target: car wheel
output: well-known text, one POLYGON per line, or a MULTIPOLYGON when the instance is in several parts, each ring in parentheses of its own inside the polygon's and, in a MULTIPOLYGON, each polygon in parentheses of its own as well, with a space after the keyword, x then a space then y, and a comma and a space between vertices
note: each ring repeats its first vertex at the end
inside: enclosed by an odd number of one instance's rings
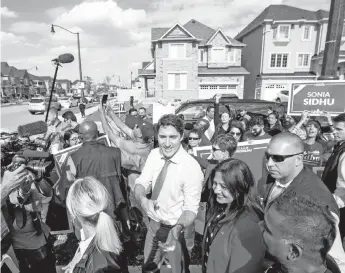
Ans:
POLYGON ((33 115, 36 113, 33 111, 28 111, 33 115))
POLYGON ((277 97, 276 102, 280 103, 282 101, 280 100, 282 99, 278 98, 277 97))

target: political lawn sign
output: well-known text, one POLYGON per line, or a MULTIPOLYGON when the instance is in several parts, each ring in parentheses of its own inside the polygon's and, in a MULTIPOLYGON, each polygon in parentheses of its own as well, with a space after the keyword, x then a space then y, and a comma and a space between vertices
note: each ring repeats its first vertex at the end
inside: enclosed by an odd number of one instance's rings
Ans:
POLYGON ((310 112, 314 116, 319 116, 325 111, 329 112, 332 115, 337 115, 345 112, 345 81, 317 81, 313 82, 296 83, 292 84, 292 89, 289 93, 288 110, 288 114, 298 116, 305 110, 310 112))
MULTIPOLYGON (((54 197, 51 201, 49 205, 47 218, 46 222, 51 229, 51 234, 60 234, 69 233, 73 232, 73 226, 71 222, 70 216, 67 211, 65 204, 66 196, 68 190, 72 183, 67 178, 67 171, 69 170, 69 166, 66 164, 68 159, 72 153, 76 151, 80 148, 82 144, 81 144, 61 150, 54 155, 55 165, 55 170, 52 171, 51 179, 54 184, 53 188, 54 192, 54 197)), ((97 141, 106 145, 110 147, 110 142, 107 135, 105 135, 98 138, 97 141)))

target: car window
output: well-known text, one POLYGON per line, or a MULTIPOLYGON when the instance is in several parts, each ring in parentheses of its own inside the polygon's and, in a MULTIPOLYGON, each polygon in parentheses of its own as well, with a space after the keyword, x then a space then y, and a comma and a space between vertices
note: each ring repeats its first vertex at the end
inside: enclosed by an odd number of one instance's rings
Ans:
POLYGON ((30 103, 42 103, 43 101, 43 99, 32 98, 30 101, 30 103))
POLYGON ((206 111, 206 107, 205 107, 202 105, 192 105, 188 107, 179 112, 179 114, 183 114, 186 120, 198 119, 205 116, 206 111))
POLYGON ((287 95, 289 95, 289 91, 285 90, 281 91, 281 94, 289 96, 287 95))

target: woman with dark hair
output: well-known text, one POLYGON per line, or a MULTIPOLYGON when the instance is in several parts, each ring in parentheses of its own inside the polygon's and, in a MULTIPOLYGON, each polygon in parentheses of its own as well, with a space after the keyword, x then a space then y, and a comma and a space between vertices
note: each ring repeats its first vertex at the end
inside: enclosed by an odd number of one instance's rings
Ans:
POLYGON ((273 111, 273 112, 269 114, 267 118, 268 122, 268 126, 265 128, 265 132, 272 136, 276 135, 282 132, 283 130, 282 126, 281 126, 279 118, 279 114, 277 112, 273 111))
POLYGON ((65 131, 64 136, 64 148, 72 147, 79 144, 80 142, 80 138, 79 134, 76 130, 72 129, 68 129, 70 130, 65 131))
POLYGON ((204 273, 256 273, 261 271, 263 264, 265 252, 262 235, 258 224, 259 220, 255 214, 250 208, 248 195, 251 189, 254 185, 254 178, 249 168, 243 161, 236 159, 228 159, 218 164, 214 170, 212 192, 208 204, 208 209, 206 215, 206 225, 204 233, 202 271, 204 273))
POLYGON ((322 155, 324 151, 324 147, 323 145, 324 141, 321 138, 321 126, 319 122, 315 120, 309 120, 307 124, 306 125, 306 138, 304 141, 304 150, 305 150, 303 159, 304 165, 310 168, 314 167, 319 166, 321 165, 321 161, 322 155))
POLYGON ((231 125, 229 133, 230 134, 235 138, 237 142, 239 142, 243 141, 244 131, 243 127, 240 121, 234 120, 231 123, 231 125))

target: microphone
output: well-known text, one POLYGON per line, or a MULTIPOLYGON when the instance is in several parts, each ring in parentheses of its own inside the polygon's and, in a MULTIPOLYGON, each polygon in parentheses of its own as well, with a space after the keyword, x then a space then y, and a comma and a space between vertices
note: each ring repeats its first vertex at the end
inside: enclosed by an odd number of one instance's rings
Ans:
POLYGON ((63 64, 64 63, 70 63, 74 61, 74 56, 72 54, 68 53, 60 55, 59 54, 58 61, 63 64))
POLYGON ((43 121, 38 121, 27 124, 18 126, 18 128, 17 130, 20 137, 29 137, 35 135, 41 134, 45 134, 47 131, 47 124, 43 121))
POLYGON ((74 56, 72 54, 68 53, 64 54, 59 55, 59 57, 52 60, 52 62, 58 62, 62 64, 66 63, 70 63, 74 61, 74 56))

